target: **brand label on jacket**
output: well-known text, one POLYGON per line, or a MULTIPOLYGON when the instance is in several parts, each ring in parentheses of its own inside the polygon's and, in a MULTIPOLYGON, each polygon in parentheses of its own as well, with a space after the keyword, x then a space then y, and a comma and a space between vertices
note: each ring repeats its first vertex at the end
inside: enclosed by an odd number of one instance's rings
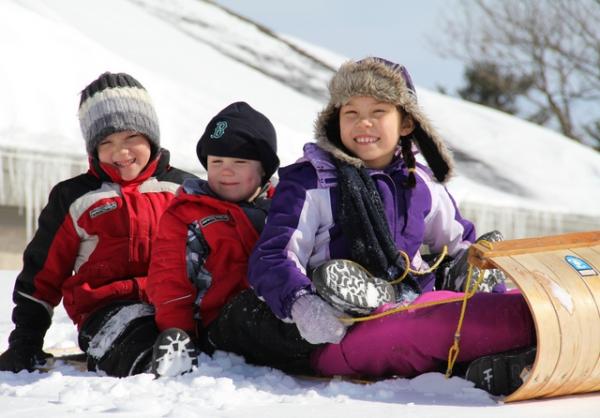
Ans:
POLYGON ((105 204, 96 208, 92 209, 89 213, 90 218, 94 218, 101 215, 111 211, 117 208, 117 203, 115 202, 112 202, 105 204))
POLYGON ((222 221, 226 222, 230 219, 229 215, 225 214, 220 214, 222 215, 212 215, 201 219, 199 223, 202 228, 203 228, 213 223, 222 221))

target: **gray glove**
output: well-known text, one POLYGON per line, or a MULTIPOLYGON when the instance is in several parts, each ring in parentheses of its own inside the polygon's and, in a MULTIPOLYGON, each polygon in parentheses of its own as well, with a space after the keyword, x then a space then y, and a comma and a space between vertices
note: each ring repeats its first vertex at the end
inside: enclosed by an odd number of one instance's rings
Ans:
POLYGON ((292 306, 291 313, 293 319, 302 337, 311 344, 334 343, 339 343, 343 338, 346 332, 347 325, 343 324, 339 319, 344 313, 334 308, 318 296, 314 294, 307 294, 298 298, 292 306))

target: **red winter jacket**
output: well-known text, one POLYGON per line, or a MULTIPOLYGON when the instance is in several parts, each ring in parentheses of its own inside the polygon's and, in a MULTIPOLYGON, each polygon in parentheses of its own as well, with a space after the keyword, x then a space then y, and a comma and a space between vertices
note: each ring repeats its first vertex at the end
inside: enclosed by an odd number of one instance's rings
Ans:
POLYGON ((158 236, 153 246, 151 264, 148 277, 147 294, 156 311, 156 322, 160 331, 174 326, 195 334, 197 319, 205 326, 215 319, 228 300, 247 287, 247 262, 259 234, 256 227, 261 230, 268 210, 259 206, 269 204, 266 199, 260 198, 253 204, 244 203, 244 208, 237 204, 224 201, 213 196, 203 180, 192 180, 185 183, 161 219, 158 236), (204 251, 194 252, 189 249, 194 234, 203 243, 204 251), (205 272, 203 284, 190 277, 192 270, 205 272), (246 213, 252 213, 257 225, 253 225, 246 213))
POLYGON ((194 176, 168 166, 169 152, 163 149, 157 156, 134 181, 124 182, 115 170, 91 158, 88 172, 57 184, 50 193, 49 200, 39 219, 39 227, 24 253, 24 266, 16 281, 13 297, 16 304, 13 317, 16 327, 10 340, 30 339, 32 344, 39 345, 50 323, 52 311, 62 298, 66 311, 78 328, 93 311, 113 301, 124 300, 138 301, 145 299, 144 289, 149 262, 151 242, 156 232, 159 219, 185 178, 194 176))

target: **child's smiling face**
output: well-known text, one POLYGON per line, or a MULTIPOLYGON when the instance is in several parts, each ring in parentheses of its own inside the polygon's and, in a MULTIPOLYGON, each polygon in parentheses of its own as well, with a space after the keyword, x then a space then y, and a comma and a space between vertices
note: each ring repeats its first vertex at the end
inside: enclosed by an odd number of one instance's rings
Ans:
POLYGON ((140 133, 133 131, 121 131, 109 135, 100 142, 97 148, 98 157, 100 162, 111 166, 119 170, 122 180, 129 181, 135 179, 147 165, 151 156, 151 148, 148 139, 140 133))
POLYGON ((340 108, 340 133, 342 142, 346 148, 363 161, 368 168, 383 169, 393 160, 399 138, 410 134, 414 128, 414 123, 411 118, 403 118, 401 114, 395 105, 379 101, 373 97, 363 96, 355 96, 340 108))
POLYGON ((261 187, 261 182, 264 172, 261 161, 245 159, 234 157, 225 157, 208 155, 207 160, 207 176, 209 185, 212 191, 216 193, 222 199, 233 202, 248 201, 254 198, 261 187))

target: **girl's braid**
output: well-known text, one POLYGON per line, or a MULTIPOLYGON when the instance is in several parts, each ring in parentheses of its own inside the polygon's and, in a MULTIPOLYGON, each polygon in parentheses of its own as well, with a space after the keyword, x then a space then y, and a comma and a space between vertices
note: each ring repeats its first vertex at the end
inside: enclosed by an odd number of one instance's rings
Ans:
POLYGON ((414 155, 412 151, 412 136, 405 136, 400 138, 401 144, 401 150, 402 156, 408 169, 408 178, 405 184, 407 188, 414 188, 416 184, 416 179, 415 175, 416 167, 416 161, 414 155))

